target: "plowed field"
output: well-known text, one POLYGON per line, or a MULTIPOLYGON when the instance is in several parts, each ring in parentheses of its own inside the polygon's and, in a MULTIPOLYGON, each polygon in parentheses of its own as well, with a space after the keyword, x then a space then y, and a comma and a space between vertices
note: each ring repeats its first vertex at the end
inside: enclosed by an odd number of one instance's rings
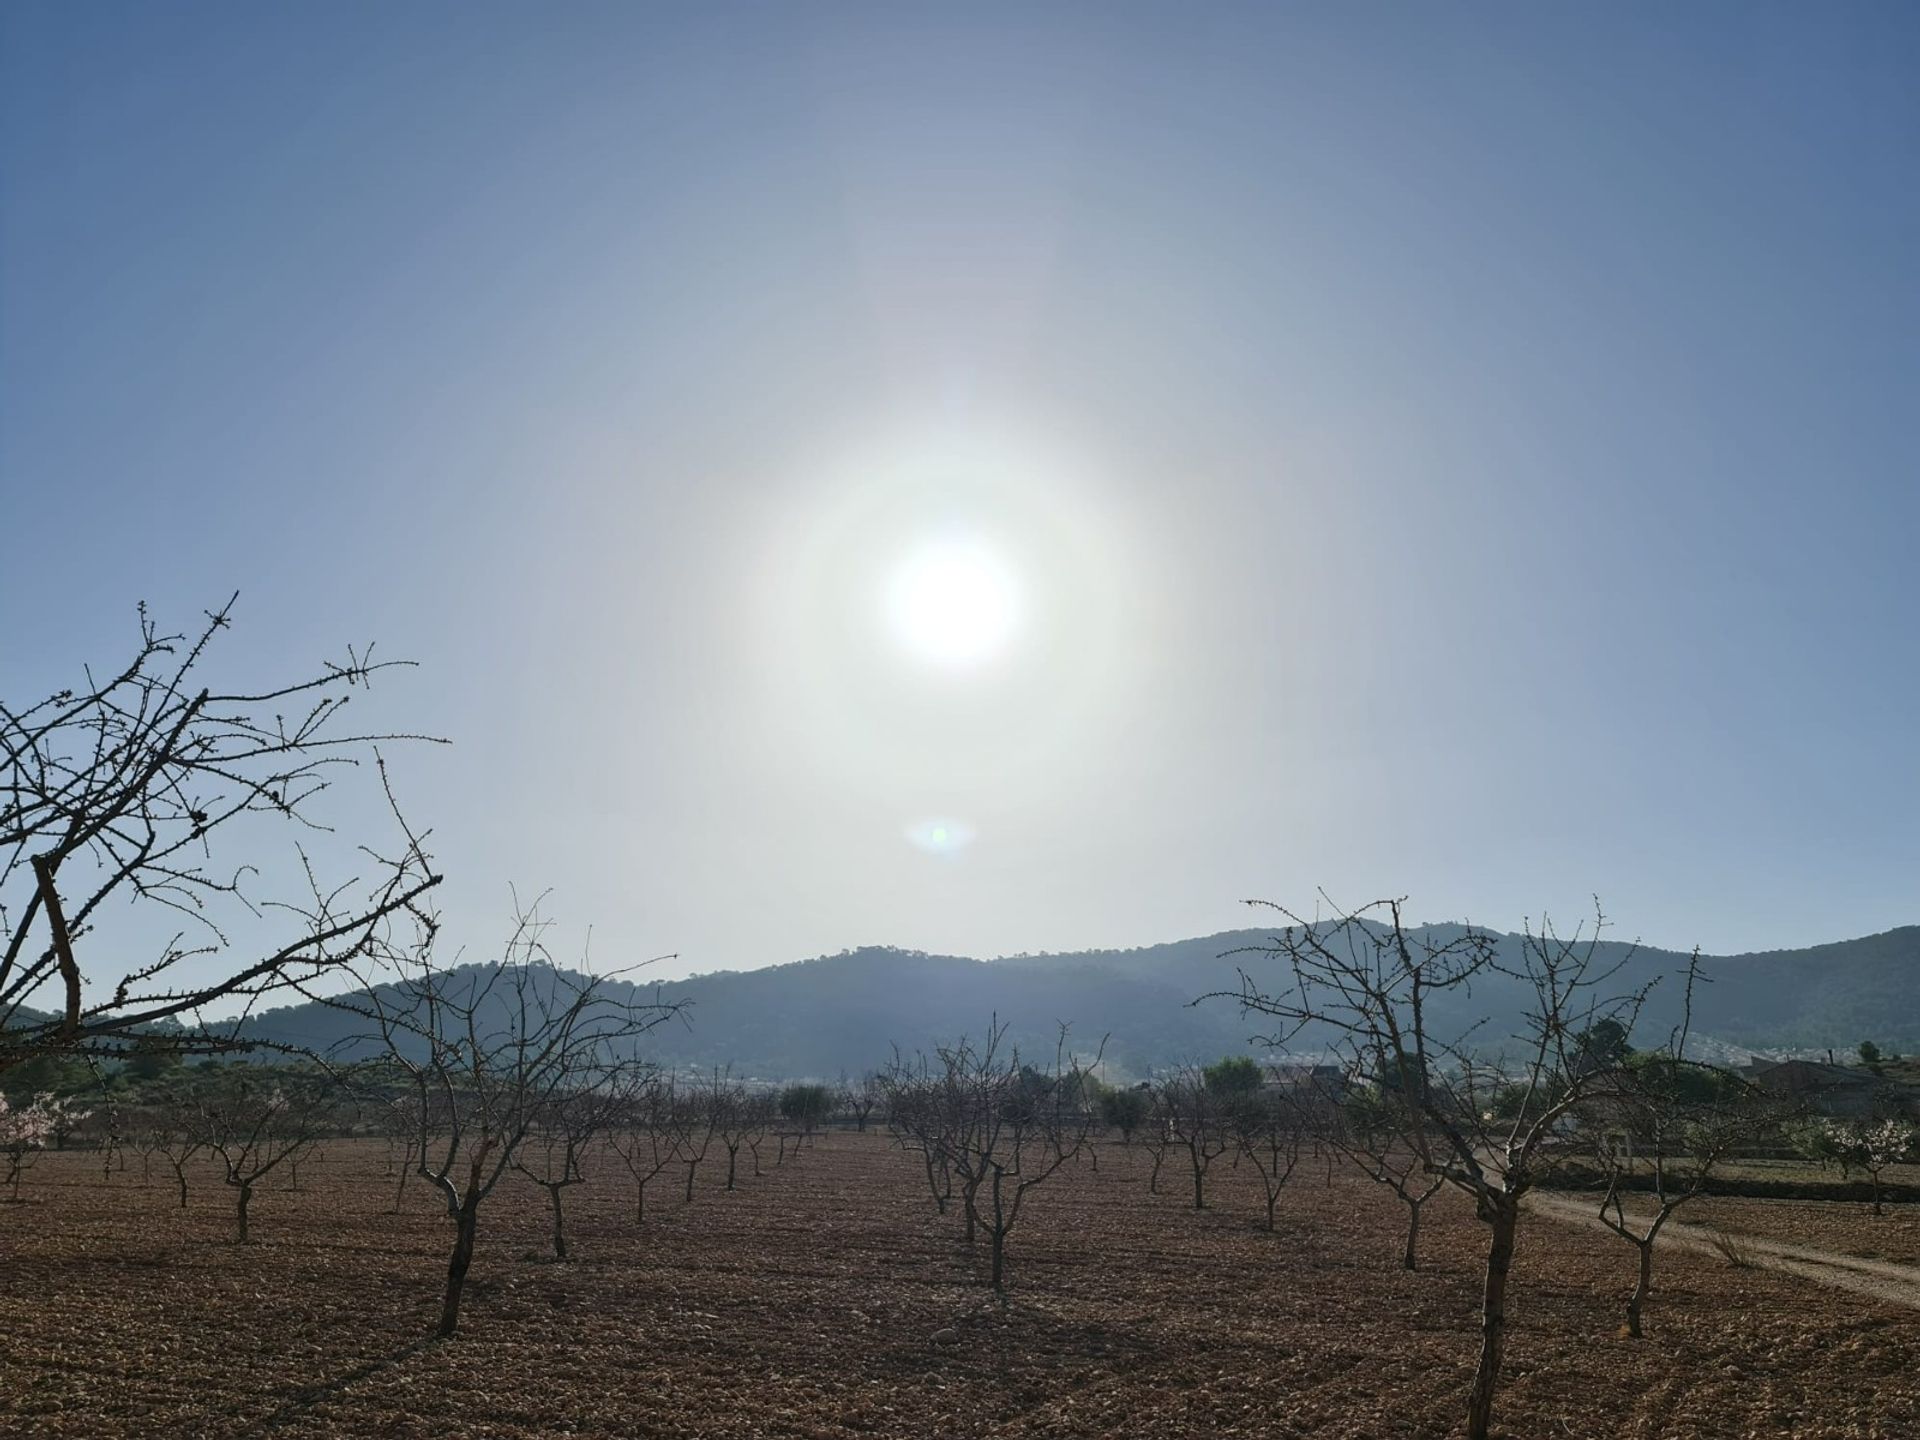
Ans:
MULTIPOLYGON (((211 1171, 198 1171, 184 1212, 159 1169, 143 1189, 136 1162, 103 1186, 96 1155, 47 1154, 26 1177, 21 1204, 0 1206, 0 1433, 25 1436, 766 1437, 1431 1437, 1453 1433, 1474 1358, 1482 1229, 1460 1202, 1431 1205, 1420 1274, 1397 1269, 1401 1207, 1361 1178, 1301 1168, 1268 1234, 1256 1183, 1217 1163, 1211 1209, 1196 1213, 1173 1159, 1150 1195, 1143 1156, 1111 1146, 1035 1191, 1009 1246, 1010 1291, 1004 1303, 987 1292, 954 1218, 935 1215, 917 1163, 873 1135, 837 1134, 727 1194, 711 1161, 689 1206, 666 1174, 649 1189, 649 1222, 637 1228, 623 1171, 606 1159, 568 1196, 571 1261, 550 1262, 542 1192, 511 1178, 486 1207, 461 1335, 430 1343, 449 1236, 444 1212, 416 1181, 397 1215, 380 1145, 333 1143, 290 1192, 278 1175, 253 1201, 253 1243, 231 1245, 231 1198, 211 1171)), ((1512 1437, 1920 1437, 1920 1314, 1691 1253, 1662 1254, 1644 1341, 1616 1335, 1633 1253, 1608 1235, 1529 1216, 1516 1267, 1502 1427, 1512 1437)))

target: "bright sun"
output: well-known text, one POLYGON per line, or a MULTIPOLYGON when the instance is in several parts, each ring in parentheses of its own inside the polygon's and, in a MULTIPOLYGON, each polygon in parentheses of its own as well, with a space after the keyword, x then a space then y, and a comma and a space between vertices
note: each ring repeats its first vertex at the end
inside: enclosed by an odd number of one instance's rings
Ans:
POLYGON ((950 667, 967 667, 989 660, 1006 648, 1019 619, 1019 592, 1011 570, 993 549, 975 540, 946 539, 925 544, 905 556, 889 577, 885 595, 886 618, 897 640, 917 658, 950 667))

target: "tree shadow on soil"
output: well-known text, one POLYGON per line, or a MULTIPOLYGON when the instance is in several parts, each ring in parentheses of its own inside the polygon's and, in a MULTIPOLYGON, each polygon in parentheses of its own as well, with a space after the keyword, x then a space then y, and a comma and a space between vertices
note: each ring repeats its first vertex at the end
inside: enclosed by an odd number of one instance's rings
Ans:
POLYGON ((323 1382, 297 1388, 273 1411, 235 1433, 240 1436, 265 1435, 299 1418, 319 1403, 338 1395, 355 1385, 382 1373, 441 1343, 442 1336, 428 1335, 414 1340, 385 1355, 367 1361, 345 1373, 323 1382))

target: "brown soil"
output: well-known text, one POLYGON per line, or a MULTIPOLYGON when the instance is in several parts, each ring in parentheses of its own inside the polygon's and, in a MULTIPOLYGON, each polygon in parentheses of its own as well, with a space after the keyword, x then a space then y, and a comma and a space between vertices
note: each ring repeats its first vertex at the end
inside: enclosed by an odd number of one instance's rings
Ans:
MULTIPOLYGON (((1798 1240, 1777 1238, 1735 1216, 1711 1208, 1696 1214, 1697 1199, 1674 1213, 1663 1226, 1655 1243, 1663 1252, 1678 1249, 1721 1255, 1727 1262, 1766 1268, 1817 1284, 1920 1310, 1920 1270, 1910 1265, 1853 1255, 1817 1243, 1838 1238, 1820 1223, 1819 1206, 1799 1206, 1798 1240)), ((1601 1197, 1598 1192, 1585 1195, 1536 1191, 1526 1198, 1532 1212, 1583 1225, 1606 1228, 1598 1213, 1601 1197)), ((1624 1206, 1627 1229, 1644 1233, 1656 1212, 1637 1194, 1624 1206)), ((1768 1216, 1778 1229, 1787 1229, 1777 1212, 1768 1216)))
MULTIPOLYGON (((574 1261, 548 1263, 542 1196, 524 1181, 507 1182, 486 1209, 462 1335, 430 1344, 448 1238, 446 1217, 418 1182, 396 1217, 380 1146, 337 1144, 302 1172, 302 1190, 257 1193, 251 1246, 230 1245, 230 1196, 204 1171, 183 1214, 159 1174, 143 1189, 134 1170, 101 1187, 94 1155, 45 1155, 0 1218, 6 1321, 0 1345, 0 1434, 46 1436, 740 1437, 1444 1436, 1455 1431, 1474 1357, 1482 1228, 1459 1201, 1431 1205, 1421 1274, 1397 1269, 1401 1207, 1359 1177, 1302 1173, 1282 1198, 1276 1232, 1262 1230, 1258 1185, 1218 1164, 1213 1209, 1196 1214, 1172 1160, 1150 1196, 1142 1157, 1113 1147, 1036 1191, 1010 1244, 1010 1294, 1003 1304, 986 1291, 953 1217, 935 1216, 916 1163, 873 1136, 839 1135, 726 1195, 710 1161, 690 1207, 663 1174, 649 1191, 650 1223, 638 1230, 619 1168, 602 1162, 568 1198, 574 1261)), ((1920 1312, 1681 1250, 1661 1255, 1644 1341, 1616 1335, 1634 1257, 1619 1239, 1541 1215, 1523 1222, 1500 1422, 1511 1437, 1909 1437, 1920 1433, 1920 1312)))
POLYGON ((1680 1212, 1688 1220, 1776 1239, 1796 1245, 1825 1248, 1857 1258, 1920 1266, 1920 1205, 1887 1205, 1884 1214, 1874 1215, 1869 1204, 1862 1202, 1815 1204, 1702 1196, 1680 1212))

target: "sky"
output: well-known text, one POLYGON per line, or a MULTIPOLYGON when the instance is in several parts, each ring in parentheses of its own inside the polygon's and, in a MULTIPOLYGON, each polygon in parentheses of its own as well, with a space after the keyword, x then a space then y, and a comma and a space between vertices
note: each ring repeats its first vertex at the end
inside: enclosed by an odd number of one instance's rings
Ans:
MULTIPOLYGON (((407 813, 432 830, 449 932, 481 948, 503 932, 510 884, 533 893, 602 961, 674 952, 661 978, 882 944, 977 955, 1146 944, 1249 924, 1241 900, 1409 896, 1413 915, 1508 927, 1604 901, 1620 936, 1717 952, 1818 943, 1920 921, 1920 466, 1920 10, 1898 4, 1120 6, 15 4, 0 17, 0 692, 18 702, 126 656, 139 600, 175 627, 240 592, 216 665, 238 684, 295 675, 368 639, 421 665, 380 685, 374 716, 452 740, 389 755, 407 813)), ((365 786, 331 799, 340 836, 385 834, 365 786)))

